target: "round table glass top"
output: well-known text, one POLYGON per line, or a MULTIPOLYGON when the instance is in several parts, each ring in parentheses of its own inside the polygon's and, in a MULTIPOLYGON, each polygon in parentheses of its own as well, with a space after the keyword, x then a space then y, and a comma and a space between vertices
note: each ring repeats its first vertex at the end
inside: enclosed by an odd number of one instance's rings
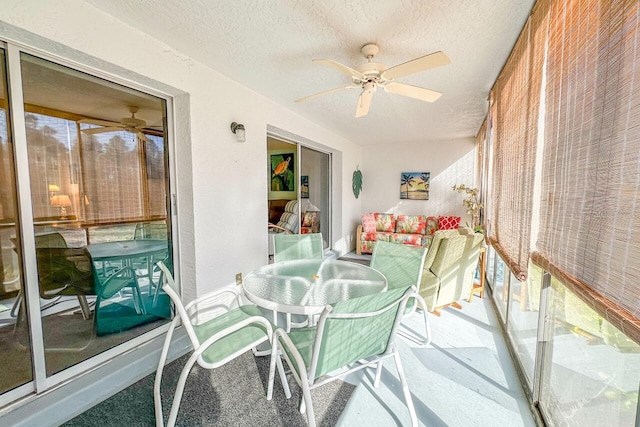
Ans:
POLYGON ((297 260, 281 262, 267 265, 259 268, 246 276, 243 282, 243 290, 248 299, 260 307, 281 312, 296 314, 316 314, 321 312, 325 306, 349 299, 377 293, 386 290, 387 284, 386 278, 378 271, 369 267, 356 263, 331 259, 323 260, 297 260))

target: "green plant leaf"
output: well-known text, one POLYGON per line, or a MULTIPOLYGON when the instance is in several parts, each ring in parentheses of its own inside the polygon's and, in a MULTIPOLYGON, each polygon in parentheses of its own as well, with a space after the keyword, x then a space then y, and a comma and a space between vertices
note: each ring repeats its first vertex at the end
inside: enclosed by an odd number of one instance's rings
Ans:
POLYGON ((362 189, 362 181, 363 179, 361 171, 357 168, 353 173, 352 182, 352 188, 355 198, 357 199, 362 189))

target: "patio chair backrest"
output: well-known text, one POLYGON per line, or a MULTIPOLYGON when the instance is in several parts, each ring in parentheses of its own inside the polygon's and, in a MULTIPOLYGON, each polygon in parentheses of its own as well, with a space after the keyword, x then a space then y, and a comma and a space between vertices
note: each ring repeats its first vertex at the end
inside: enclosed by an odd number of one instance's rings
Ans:
POLYGON ((395 335, 408 299, 413 291, 413 287, 406 289, 393 289, 385 292, 344 301, 328 307, 322 314, 318 324, 309 374, 311 378, 318 378, 328 373, 362 359, 373 356, 385 354, 391 350, 394 343, 395 335))
POLYGON ((386 277, 388 284, 388 289, 393 289, 400 288, 405 289, 411 286, 419 286, 422 273, 422 268, 426 253, 426 249, 421 247, 417 247, 401 244, 380 241, 375 244, 372 256, 370 266, 379 271, 386 277))
POLYGON ((302 259, 323 259, 322 236, 320 233, 303 234, 293 234, 279 233, 274 236, 274 262, 302 259))
POLYGON ((137 223, 134 232, 134 240, 144 240, 148 239, 159 240, 167 240, 168 234, 168 229, 166 224, 162 223, 137 223))
POLYGON ((68 246, 66 241, 62 235, 58 232, 49 233, 35 236, 35 244, 36 248, 67 248, 68 246))

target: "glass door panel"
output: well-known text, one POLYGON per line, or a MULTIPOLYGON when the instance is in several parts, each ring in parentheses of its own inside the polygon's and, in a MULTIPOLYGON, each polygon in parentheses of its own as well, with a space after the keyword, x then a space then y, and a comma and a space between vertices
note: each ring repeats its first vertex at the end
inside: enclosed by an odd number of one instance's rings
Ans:
POLYGON ((28 319, 25 313, 26 304, 23 295, 23 276, 20 258, 19 229, 13 143, 9 123, 5 50, 1 49, 0 54, 0 183, 0 254, 0 279, 2 284, 0 288, 0 364, 3 373, 0 377, 0 394, 33 380, 31 344, 29 337, 28 319))
POLYGON ((300 176, 301 189, 300 193, 301 197, 300 207, 301 215, 301 233, 322 233, 323 248, 328 248, 330 240, 329 228, 330 210, 329 202, 330 186, 330 155, 303 146, 301 147, 300 176))
POLYGON ((297 185, 298 180, 299 158, 297 145, 273 138, 267 137, 267 172, 269 177, 268 186, 268 251, 269 260, 273 260, 274 246, 274 236, 278 233, 300 233, 300 206, 297 202, 299 189, 297 185))
POLYGON ((538 318, 542 280, 542 269, 530 263, 527 280, 522 282, 511 274, 509 290, 511 294, 509 300, 510 304, 508 312, 507 330, 522 369, 524 373, 529 391, 533 388, 534 369, 537 345, 537 336, 538 318))
POLYGON ((638 393, 640 381, 640 347, 604 318, 558 280, 552 277, 550 290, 549 313, 546 319, 550 333, 542 364, 542 379, 540 397, 540 407, 550 419, 552 425, 565 426, 637 426, 638 393))
POLYGON ((51 375, 159 326, 171 316, 168 298, 161 290, 156 262, 162 260, 171 265, 171 226, 168 211, 168 162, 165 133, 166 102, 162 99, 88 75, 23 53, 21 60, 32 212, 33 212, 38 283, 27 284, 38 288, 40 310, 44 340, 46 373, 51 375))

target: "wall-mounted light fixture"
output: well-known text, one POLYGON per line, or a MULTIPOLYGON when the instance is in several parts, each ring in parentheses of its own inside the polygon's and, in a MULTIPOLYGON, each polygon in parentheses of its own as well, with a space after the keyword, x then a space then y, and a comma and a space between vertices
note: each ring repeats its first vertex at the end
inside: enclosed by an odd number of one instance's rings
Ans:
POLYGON ((231 130, 236 136, 236 140, 239 142, 245 142, 245 128, 243 124, 240 124, 236 122, 232 122, 231 125, 231 130))

